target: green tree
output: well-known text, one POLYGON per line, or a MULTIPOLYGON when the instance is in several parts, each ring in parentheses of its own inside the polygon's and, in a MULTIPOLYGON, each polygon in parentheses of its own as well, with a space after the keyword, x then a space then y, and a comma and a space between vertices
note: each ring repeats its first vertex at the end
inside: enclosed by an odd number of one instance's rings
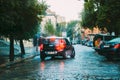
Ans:
POLYGON ((84 5, 84 9, 82 13, 81 12, 82 18, 81 24, 84 28, 85 27, 93 28, 96 24, 95 25, 96 19, 96 10, 95 12, 96 8, 94 4, 94 0, 86 0, 84 5))
POLYGON ((62 23, 57 23, 56 30, 55 29, 55 34, 58 36, 62 36, 62 32, 66 30, 66 22, 60 22, 62 23))
POLYGON ((67 37, 71 37, 70 38, 71 41, 73 39, 74 29, 75 25, 79 22, 77 21, 72 21, 68 23, 67 26, 66 30, 67 34, 67 37))
POLYGON ((120 10, 119 12, 120 4, 119 6, 120 2, 119 0, 115 1, 116 0, 84 0, 85 2, 84 6, 84 10, 82 14, 82 21, 81 23, 83 27, 86 26, 84 27, 88 27, 90 28, 95 26, 96 24, 99 28, 104 29, 102 28, 106 27, 110 33, 113 32, 117 33, 116 34, 116 35, 120 34, 120 26, 119 28, 120 22, 120 16, 119 18, 120 10))
POLYGON ((54 26, 51 21, 50 19, 47 23, 46 21, 45 27, 45 31, 47 36, 55 35, 55 30, 54 26))
POLYGON ((119 18, 120 10, 119 12, 120 4, 119 6, 120 2, 119 0, 118 1, 112 0, 102 0, 104 1, 99 1, 100 7, 99 5, 97 16, 97 23, 100 27, 104 26, 107 27, 108 30, 111 34, 111 32, 115 32, 117 36, 119 33, 120 35, 120 29, 119 24, 120 26, 119 22, 120 24, 120 16, 119 18))
POLYGON ((14 47, 13 45, 14 39, 20 40, 20 42, 22 53, 24 53, 24 48, 22 40, 24 39, 28 39, 32 37, 36 32, 37 34, 37 32, 39 21, 42 21, 40 20, 42 19, 37 16, 40 15, 44 14, 45 10, 47 9, 47 5, 38 3, 38 1, 36 0, 10 0, 4 1, 6 0, 0 0, 0 7, 1 5, 0 10, 0 34, 2 35, 10 38, 10 61, 13 61, 14 59, 14 47))

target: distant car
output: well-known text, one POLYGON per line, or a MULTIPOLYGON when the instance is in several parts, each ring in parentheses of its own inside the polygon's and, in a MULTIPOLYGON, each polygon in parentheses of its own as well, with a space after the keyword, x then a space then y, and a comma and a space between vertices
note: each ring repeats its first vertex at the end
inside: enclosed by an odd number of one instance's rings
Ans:
POLYGON ((78 44, 77 43, 77 41, 73 40, 72 43, 74 45, 78 44))
POLYGON ((48 56, 50 56, 54 58, 56 56, 63 56, 63 58, 74 58, 75 56, 75 52, 74 48, 68 39, 63 37, 44 37, 46 38, 42 39, 42 43, 40 43, 39 47, 40 45, 40 54, 41 60, 43 60, 48 56))
POLYGON ((86 39, 83 39, 82 41, 82 45, 85 45, 86 47, 86 43, 90 40, 86 39))
POLYGON ((99 54, 104 56, 109 59, 111 59, 115 57, 119 57, 120 59, 120 37, 116 38, 115 38, 107 42, 103 43, 100 45, 100 49, 98 51, 99 54))
MULTIPOLYGON (((0 40, 0 56, 9 56, 10 50, 10 43, 3 40, 0 40)), ((20 55, 20 50, 17 45, 14 45, 14 55, 20 55)))
POLYGON ((88 41, 87 43, 86 41, 86 46, 91 47, 93 47, 93 41, 88 41))

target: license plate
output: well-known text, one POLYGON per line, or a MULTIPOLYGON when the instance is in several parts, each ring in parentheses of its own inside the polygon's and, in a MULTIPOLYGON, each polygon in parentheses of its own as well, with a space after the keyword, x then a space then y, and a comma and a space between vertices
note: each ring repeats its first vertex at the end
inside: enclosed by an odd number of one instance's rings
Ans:
POLYGON ((46 52, 49 54, 54 54, 58 53, 54 51, 52 52, 46 52))
POLYGON ((104 45, 105 48, 111 47, 108 45, 104 45))

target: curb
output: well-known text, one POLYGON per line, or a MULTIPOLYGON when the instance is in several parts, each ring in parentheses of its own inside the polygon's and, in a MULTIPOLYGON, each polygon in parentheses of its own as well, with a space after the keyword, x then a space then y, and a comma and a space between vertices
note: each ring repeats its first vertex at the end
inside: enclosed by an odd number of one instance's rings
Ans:
POLYGON ((21 59, 9 62, 1 64, 0 67, 0 68, 4 68, 10 66, 21 62, 35 57, 36 56, 40 55, 41 54, 36 54, 25 58, 21 58, 21 59))

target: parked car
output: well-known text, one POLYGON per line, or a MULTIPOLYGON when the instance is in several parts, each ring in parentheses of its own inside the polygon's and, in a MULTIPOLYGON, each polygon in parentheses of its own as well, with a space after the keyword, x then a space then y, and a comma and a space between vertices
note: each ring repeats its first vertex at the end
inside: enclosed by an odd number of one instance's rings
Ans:
MULTIPOLYGON (((9 56, 10 48, 10 43, 3 40, 0 40, 0 56, 9 56)), ((14 54, 16 55, 20 55, 20 50, 18 46, 16 45, 14 45, 14 54)))
POLYGON ((98 51, 100 48, 101 47, 96 47, 95 44, 95 42, 98 38, 101 39, 101 42, 104 43, 108 41, 117 37, 117 36, 108 35, 104 34, 96 34, 94 38, 93 39, 93 45, 94 49, 98 52, 98 51))
POLYGON ((82 45, 86 45, 86 43, 90 40, 85 39, 83 40, 82 41, 82 45))
POLYGON ((89 41, 84 44, 89 47, 93 47, 93 41, 89 41))
POLYGON ((43 40, 42 43, 40 43, 39 47, 40 45, 40 56, 41 60, 43 60, 48 56, 50 56, 54 58, 56 56, 63 56, 63 58, 74 58, 75 56, 75 52, 74 48, 68 39, 69 38, 59 37, 45 37, 45 38, 41 40, 43 40))
POLYGON ((98 49, 98 54, 105 56, 107 59, 111 59, 115 57, 119 57, 120 59, 120 37, 116 38, 115 38, 111 40, 101 44, 100 47, 99 51, 98 49))

